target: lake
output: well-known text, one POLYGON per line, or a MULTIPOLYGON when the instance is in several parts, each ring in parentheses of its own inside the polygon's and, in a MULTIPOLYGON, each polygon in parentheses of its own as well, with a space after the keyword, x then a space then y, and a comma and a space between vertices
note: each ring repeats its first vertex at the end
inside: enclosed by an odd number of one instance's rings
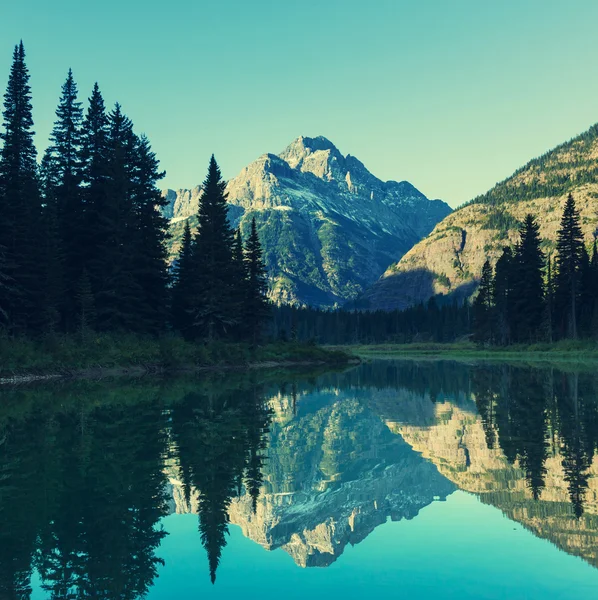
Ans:
POLYGON ((342 372, 276 371, 216 374, 199 378, 90 381, 10 388, 0 391, 0 599, 79 599, 256 598, 277 591, 286 599, 379 597, 471 599, 577 599, 598 594, 598 376, 594 369, 547 365, 473 364, 432 360, 374 360, 342 372))

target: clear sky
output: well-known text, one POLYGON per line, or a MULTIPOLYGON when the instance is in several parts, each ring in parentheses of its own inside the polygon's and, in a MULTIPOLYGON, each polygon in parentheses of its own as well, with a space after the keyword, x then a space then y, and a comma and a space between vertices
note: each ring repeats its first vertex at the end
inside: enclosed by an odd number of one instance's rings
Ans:
POLYGON ((138 129, 148 135, 167 175, 163 187, 189 187, 202 181, 210 154, 214 151, 226 178, 234 177, 241 168, 265 152, 279 152, 298 135, 329 137, 344 154, 354 154, 380 179, 408 180, 430 197, 440 197, 455 206, 486 190, 527 161, 598 122, 598 2, 594 0, 301 0, 156 0, 134 1, 31 0, 4 4, 0 9, 0 87, 5 87, 13 45, 23 38, 31 75, 38 149, 45 147, 61 85, 71 66, 84 99, 97 79, 108 104, 119 101, 138 129))

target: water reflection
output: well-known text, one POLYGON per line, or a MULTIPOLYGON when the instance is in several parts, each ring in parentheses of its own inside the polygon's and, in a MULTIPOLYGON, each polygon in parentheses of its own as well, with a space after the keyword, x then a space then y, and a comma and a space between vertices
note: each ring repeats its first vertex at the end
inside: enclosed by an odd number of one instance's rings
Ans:
POLYGON ((201 541, 207 552, 211 581, 215 582, 217 569, 228 531, 228 513, 232 498, 243 495, 243 485, 251 501, 252 508, 255 512, 262 479, 263 453, 269 422, 269 411, 265 403, 263 391, 255 385, 249 387, 222 393, 211 390, 203 394, 193 393, 186 394, 172 409, 171 431, 175 463, 178 468, 185 504, 189 506, 192 490, 197 490, 196 510, 199 516, 199 530, 201 541))
POLYGON ((198 547, 208 554, 209 576, 214 583, 220 560, 235 560, 223 554, 230 523, 239 525, 246 536, 268 549, 283 548, 301 567, 327 566, 339 558, 348 544, 357 544, 388 519, 412 519, 431 502, 444 499, 457 488, 468 491, 564 550, 598 566, 598 377, 595 373, 512 365, 476 366, 447 362, 375 361, 343 373, 313 374, 271 373, 170 381, 144 380, 114 387, 91 382, 54 387, 25 387, 2 391, 0 411, 0 598, 30 598, 32 574, 37 571, 47 598, 139 599, 149 591, 162 563, 159 547, 165 535, 161 518, 173 512, 198 513, 198 547))

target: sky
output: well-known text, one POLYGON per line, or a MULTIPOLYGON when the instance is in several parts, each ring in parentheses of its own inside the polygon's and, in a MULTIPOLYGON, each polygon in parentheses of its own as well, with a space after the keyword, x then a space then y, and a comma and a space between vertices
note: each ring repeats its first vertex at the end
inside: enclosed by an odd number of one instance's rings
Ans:
POLYGON ((139 132, 147 134, 167 174, 160 187, 193 187, 204 179, 210 155, 214 152, 226 179, 233 177, 245 166, 265 152, 279 153, 298 136, 326 136, 345 154, 357 156, 373 174, 384 180, 408 180, 430 198, 442 198, 454 207, 489 189, 523 164, 598 122, 598 2, 592 0, 502 0, 496 3, 477 0, 169 0, 104 0, 100 3, 65 0, 29 0, 0 6, 0 89, 6 84, 14 45, 23 38, 31 77, 37 149, 41 152, 47 144, 62 83, 70 66, 84 101, 97 80, 108 106, 119 101, 139 132))

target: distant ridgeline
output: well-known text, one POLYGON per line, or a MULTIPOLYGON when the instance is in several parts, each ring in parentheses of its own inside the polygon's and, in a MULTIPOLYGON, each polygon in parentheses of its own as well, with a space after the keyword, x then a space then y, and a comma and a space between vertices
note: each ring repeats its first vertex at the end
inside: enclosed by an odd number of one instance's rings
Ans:
POLYGON ((529 212, 538 220, 545 253, 555 253, 557 237, 563 206, 568 193, 573 193, 580 216, 580 223, 586 244, 590 245, 598 226, 598 125, 594 125, 588 131, 533 160, 487 192, 465 204, 441 221, 427 237, 416 245, 398 262, 389 267, 381 278, 361 299, 361 306, 386 309, 401 308, 426 300, 437 293, 458 298, 467 298, 475 291, 486 258, 494 265, 504 246, 516 244, 519 228, 529 212))

